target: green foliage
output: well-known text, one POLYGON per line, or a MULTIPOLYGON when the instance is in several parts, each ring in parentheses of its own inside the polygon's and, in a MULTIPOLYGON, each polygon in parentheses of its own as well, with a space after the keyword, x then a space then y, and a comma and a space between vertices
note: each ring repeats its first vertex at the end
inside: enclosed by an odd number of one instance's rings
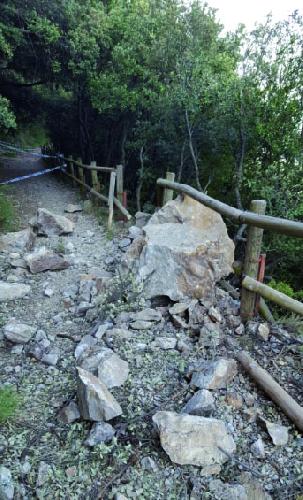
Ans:
POLYGON ((18 406, 19 402, 19 397, 16 392, 15 389, 10 386, 4 386, 0 388, 0 423, 4 422, 14 415, 18 406))
POLYGON ((15 225, 15 211, 11 201, 7 195, 6 196, 7 189, 3 188, 5 187, 0 187, 0 231, 8 231, 14 229, 15 225))
POLYGON ((16 122, 14 114, 11 110, 10 108, 10 104, 7 98, 3 97, 0 94, 0 132, 3 131, 16 128, 16 122))

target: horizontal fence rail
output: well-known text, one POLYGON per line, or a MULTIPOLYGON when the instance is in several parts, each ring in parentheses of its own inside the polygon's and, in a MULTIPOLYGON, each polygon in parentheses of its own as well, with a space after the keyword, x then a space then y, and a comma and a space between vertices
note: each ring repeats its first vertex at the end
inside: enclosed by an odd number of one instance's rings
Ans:
POLYGON ((227 217, 240 223, 244 223, 264 229, 270 230, 290 236, 301 237, 303 238, 303 223, 265 215, 258 215, 252 212, 244 211, 239 210, 224 203, 214 199, 190 186, 173 182, 161 178, 157 180, 157 184, 165 188, 186 194, 197 201, 227 217))

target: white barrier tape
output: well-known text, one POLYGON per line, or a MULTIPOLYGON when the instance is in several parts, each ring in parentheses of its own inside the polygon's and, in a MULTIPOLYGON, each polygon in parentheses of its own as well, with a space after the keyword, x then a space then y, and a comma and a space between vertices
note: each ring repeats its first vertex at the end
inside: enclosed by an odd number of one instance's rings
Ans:
POLYGON ((19 148, 5 144, 0 141, 0 149, 8 150, 20 153, 24 153, 29 155, 34 156, 41 158, 57 158, 57 156, 45 155, 47 154, 32 152, 28 150, 28 151, 24 149, 19 148))
POLYGON ((63 170, 67 165, 65 164, 63 165, 58 167, 46 169, 24 176, 17 177, 13 179, 8 180, 0 183, 0 185, 5 185, 15 183, 26 179, 43 175, 47 174, 51 172, 59 170, 63 170))

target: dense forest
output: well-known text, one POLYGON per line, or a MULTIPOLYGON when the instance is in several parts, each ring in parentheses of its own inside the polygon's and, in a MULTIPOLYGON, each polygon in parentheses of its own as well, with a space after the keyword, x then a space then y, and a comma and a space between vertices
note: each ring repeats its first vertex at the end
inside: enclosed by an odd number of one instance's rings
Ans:
MULTIPOLYGON (((303 162, 303 20, 297 12, 283 22, 275 23, 269 17, 249 34, 242 25, 233 33, 227 33, 217 19, 215 10, 199 1, 162 0, 8 0, 1 5, 0 22, 0 138, 26 146, 51 145, 55 151, 82 157, 85 162, 93 160, 107 167, 121 162, 125 167, 126 185, 133 208, 148 210, 156 203, 155 181, 168 170, 176 173, 176 178, 234 206, 248 208, 250 199, 267 199, 267 214, 298 220, 303 220, 303 193, 302 184, 303 162)), ((303 274, 301 262, 303 246, 299 240, 267 234, 266 249, 268 256, 267 273, 279 280, 288 283, 297 291, 302 288, 303 274)), ((237 227, 230 227, 232 233, 237 234, 237 227)))

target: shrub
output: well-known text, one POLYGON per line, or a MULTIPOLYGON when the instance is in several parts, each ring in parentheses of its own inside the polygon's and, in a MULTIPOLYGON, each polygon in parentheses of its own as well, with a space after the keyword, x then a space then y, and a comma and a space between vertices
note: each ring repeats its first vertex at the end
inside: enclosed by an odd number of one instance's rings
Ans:
POLYGON ((0 423, 5 421, 12 416, 13 416, 17 408, 19 401, 19 397, 17 393, 13 387, 9 386, 4 386, 0 388, 0 423))
POLYGON ((13 206, 11 202, 8 197, 7 197, 5 188, 1 188, 0 191, 0 230, 5 231, 12 229, 13 229, 14 225, 15 217, 15 211, 13 206))

